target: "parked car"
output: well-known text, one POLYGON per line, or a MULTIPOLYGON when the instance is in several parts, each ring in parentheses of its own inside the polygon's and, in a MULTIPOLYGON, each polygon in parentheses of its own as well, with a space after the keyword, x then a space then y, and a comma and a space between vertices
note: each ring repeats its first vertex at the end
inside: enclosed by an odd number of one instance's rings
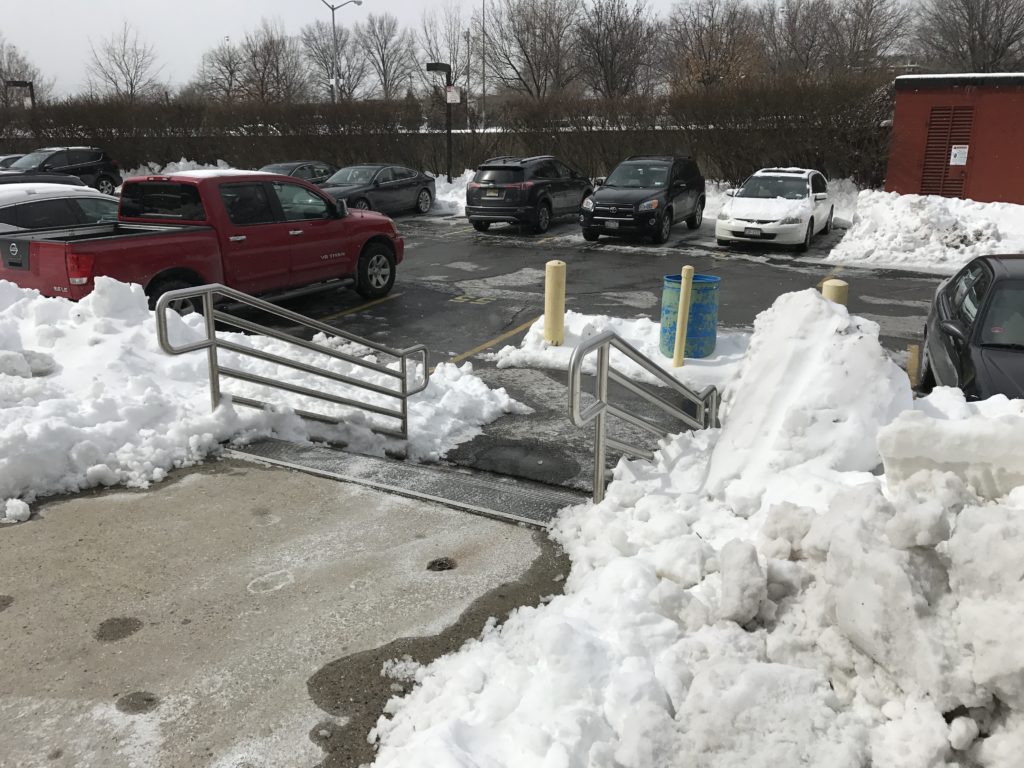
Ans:
POLYGON ((531 226, 538 233, 546 232, 553 219, 578 214, 583 201, 593 193, 593 183, 585 175, 550 155, 525 158, 506 156, 489 159, 478 167, 473 179, 467 186, 465 214, 476 230, 484 232, 495 222, 507 222, 531 226))
POLYGON ((76 226, 117 220, 118 199, 86 187, 41 183, 7 184, 0 188, 0 233, 6 232, 76 226))
MULTIPOLYGON (((376 212, 349 211, 313 185, 288 177, 268 174, 208 170, 128 179, 123 186, 117 223, 61 230, 0 235, 0 278, 48 295, 78 300, 90 293, 97 275, 143 285, 152 304, 166 291, 209 283, 221 283, 251 294, 280 296, 314 284, 351 284, 364 297, 379 297, 389 293, 404 252, 404 241, 389 218, 376 212)), ((199 307, 185 305, 183 312, 199 307)))
POLYGON ((0 169, 9 167, 13 162, 19 159, 24 156, 21 154, 10 154, 6 155, 0 155, 0 169))
POLYGON ((267 165, 258 170, 265 172, 279 174, 299 178, 314 184, 322 184, 332 175, 337 172, 337 167, 321 161, 294 161, 267 165))
POLYGON ((101 149, 90 147, 52 147, 36 150, 16 160, 8 167, 8 171, 29 174, 47 173, 52 174, 65 174, 79 178, 86 184, 106 194, 113 194, 122 181, 118 165, 101 149))
POLYGON ((350 208, 379 211, 390 214, 411 211, 423 213, 429 212, 436 195, 435 179, 423 173, 403 166, 388 164, 366 164, 343 167, 319 186, 337 199, 345 201, 350 208))
POLYGON ((807 251, 814 235, 830 233, 833 224, 834 208, 829 195, 827 181, 821 173, 810 169, 788 168, 770 168, 760 170, 748 178, 740 188, 725 192, 731 198, 722 208, 716 220, 716 238, 719 246, 740 242, 757 242, 796 246, 799 251, 807 251))
POLYGON ((49 184, 58 184, 68 186, 83 187, 87 185, 76 176, 54 173, 35 173, 28 175, 22 172, 3 169, 0 172, 0 184, 15 184, 19 185, 27 183, 38 184, 44 183, 49 184))
POLYGON ((983 256, 973 260, 954 276, 943 281, 937 290, 926 322, 921 365, 921 389, 927 392, 936 385, 959 387, 970 400, 985 399, 998 394, 1013 398, 1024 398, 1024 255, 983 256))
POLYGON ((579 221, 585 241, 596 241, 601 234, 650 236, 656 244, 668 241, 673 224, 684 219, 690 229, 698 229, 702 223, 705 204, 705 180, 696 162, 690 157, 656 156, 632 156, 620 163, 606 179, 597 179, 600 185, 590 197, 583 201, 579 221))

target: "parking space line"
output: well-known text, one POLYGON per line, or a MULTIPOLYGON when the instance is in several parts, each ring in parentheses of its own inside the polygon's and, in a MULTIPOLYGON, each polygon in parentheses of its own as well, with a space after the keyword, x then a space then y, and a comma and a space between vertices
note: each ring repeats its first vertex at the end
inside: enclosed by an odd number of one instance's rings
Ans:
POLYGON ((543 314, 524 323, 523 324, 465 352, 452 358, 449 362, 453 363, 458 363, 474 355, 508 339, 518 334, 532 326, 537 320, 543 317, 543 314))
POLYGON ((386 296, 340 312, 317 319, 321 322, 324 322, 342 317, 351 314, 357 313, 382 303, 399 297, 403 295, 402 293, 392 293, 386 296))

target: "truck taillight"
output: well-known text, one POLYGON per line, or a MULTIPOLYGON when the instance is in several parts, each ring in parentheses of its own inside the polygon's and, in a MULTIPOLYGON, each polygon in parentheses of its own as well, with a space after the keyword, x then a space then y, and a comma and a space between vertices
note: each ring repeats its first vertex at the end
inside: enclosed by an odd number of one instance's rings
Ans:
POLYGON ((476 182, 470 182, 466 185, 468 189, 476 189, 480 188, 480 184, 476 182))
POLYGON ((69 253, 66 257, 66 263, 69 282, 72 285, 86 285, 93 277, 94 259, 93 255, 69 253))

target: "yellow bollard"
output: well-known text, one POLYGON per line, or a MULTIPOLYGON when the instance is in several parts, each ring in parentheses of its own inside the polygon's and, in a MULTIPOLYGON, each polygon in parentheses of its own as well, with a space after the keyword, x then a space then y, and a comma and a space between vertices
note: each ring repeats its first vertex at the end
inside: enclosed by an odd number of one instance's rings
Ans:
POLYGON ((544 341, 554 346, 561 346, 564 342, 565 293, 566 287, 566 263, 557 259, 546 262, 545 279, 544 341))
POLYGON ((673 361, 673 366, 677 368, 683 366, 688 326, 688 320, 694 271, 693 266, 683 266, 681 273, 680 297, 678 309, 673 361))
POLYGON ((835 303, 846 305, 848 296, 848 283, 840 279, 831 278, 822 283, 821 291, 824 298, 835 303))
POLYGON ((909 344, 907 352, 908 353, 906 370, 912 387, 917 387, 920 383, 920 348, 918 344, 909 344))

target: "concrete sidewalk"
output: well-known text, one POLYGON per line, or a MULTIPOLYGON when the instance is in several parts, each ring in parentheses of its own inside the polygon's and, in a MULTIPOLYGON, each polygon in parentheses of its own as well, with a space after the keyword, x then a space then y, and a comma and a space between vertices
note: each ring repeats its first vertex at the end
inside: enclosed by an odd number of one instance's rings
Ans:
POLYGON ((39 517, 25 524, 0 528, 0 684, 0 766, 93 766, 111 768, 354 766, 373 758, 365 737, 388 697, 403 685, 380 675, 382 661, 407 654, 425 662, 477 635, 486 619, 560 591, 567 562, 546 539, 531 530, 290 471, 227 460, 176 473, 170 481, 144 492, 110 491, 86 494, 37 506, 39 517), (455 560, 454 570, 430 571, 425 566, 440 556, 455 560))

